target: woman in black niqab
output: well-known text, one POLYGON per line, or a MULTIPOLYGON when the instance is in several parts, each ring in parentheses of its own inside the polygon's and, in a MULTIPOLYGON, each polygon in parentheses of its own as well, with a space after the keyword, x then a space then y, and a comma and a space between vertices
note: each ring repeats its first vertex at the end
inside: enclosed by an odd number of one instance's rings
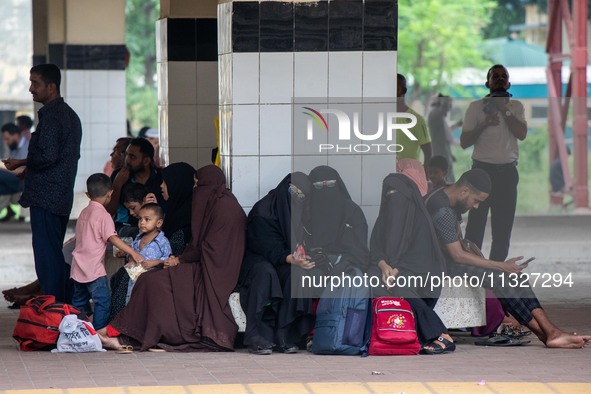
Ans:
POLYGON ((369 251, 367 245, 368 226, 364 215, 360 207, 353 202, 342 179, 336 170, 328 166, 318 166, 311 171, 309 177, 313 186, 310 194, 309 211, 306 220, 306 228, 309 232, 306 236, 306 249, 311 250, 321 248, 324 253, 330 256, 342 255, 336 268, 340 271, 344 271, 349 265, 353 265, 365 272, 369 259, 369 251))
POLYGON ((305 174, 297 172, 288 175, 269 193, 254 205, 248 216, 247 231, 247 248, 241 271, 239 284, 241 305, 247 317, 247 323, 244 342, 253 354, 270 354, 273 348, 285 353, 295 353, 302 338, 313 328, 314 320, 311 300, 291 297, 291 277, 293 258, 292 254, 297 244, 301 243, 304 232, 302 219, 306 211, 306 201, 311 186, 305 174))

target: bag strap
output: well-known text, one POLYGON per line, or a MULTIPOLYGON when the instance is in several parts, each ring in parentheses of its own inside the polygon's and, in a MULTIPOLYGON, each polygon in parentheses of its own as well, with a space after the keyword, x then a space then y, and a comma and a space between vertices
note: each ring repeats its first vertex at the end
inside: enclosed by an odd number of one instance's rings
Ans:
POLYGON ((42 303, 38 306, 38 310, 40 311, 44 310, 50 306, 51 305, 55 303, 55 296, 51 295, 44 295, 36 297, 35 297, 31 299, 26 302, 26 305, 31 306, 35 303, 42 301, 42 303))

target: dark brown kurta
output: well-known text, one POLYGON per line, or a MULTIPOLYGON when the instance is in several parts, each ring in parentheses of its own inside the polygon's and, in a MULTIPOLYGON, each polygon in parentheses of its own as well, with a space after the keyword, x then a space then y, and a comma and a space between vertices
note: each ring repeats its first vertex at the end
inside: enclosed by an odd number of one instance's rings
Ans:
POLYGON ((140 343, 140 349, 145 350, 157 346, 167 350, 186 351, 205 351, 209 350, 232 351, 237 328, 228 303, 228 299, 237 282, 244 252, 246 217, 237 200, 225 186, 225 178, 220 169, 214 166, 206 166, 197 171, 198 185, 193 194, 192 225, 192 241, 180 258, 181 264, 175 267, 148 272, 140 276, 135 286, 129 303, 111 324, 124 335, 140 343))

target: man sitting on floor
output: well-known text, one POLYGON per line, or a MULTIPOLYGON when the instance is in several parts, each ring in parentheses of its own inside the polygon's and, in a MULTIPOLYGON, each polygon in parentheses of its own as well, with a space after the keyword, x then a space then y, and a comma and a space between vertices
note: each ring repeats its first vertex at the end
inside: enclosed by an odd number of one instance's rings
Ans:
POLYGON ((460 240, 459 223, 462 214, 473 208, 477 208, 480 203, 488 198, 491 191, 491 182, 487 173, 480 169, 472 169, 462 175, 456 183, 434 192, 427 200, 427 209, 433 220, 434 226, 446 259, 448 276, 473 276, 483 279, 481 285, 492 290, 501 302, 505 310, 517 319, 522 325, 526 325, 548 348, 583 348, 591 341, 591 336, 582 336, 564 332, 552 323, 541 306, 522 271, 528 264, 516 264, 522 257, 511 258, 504 262, 488 260, 465 251, 460 240), (517 282, 519 286, 510 284, 517 282))

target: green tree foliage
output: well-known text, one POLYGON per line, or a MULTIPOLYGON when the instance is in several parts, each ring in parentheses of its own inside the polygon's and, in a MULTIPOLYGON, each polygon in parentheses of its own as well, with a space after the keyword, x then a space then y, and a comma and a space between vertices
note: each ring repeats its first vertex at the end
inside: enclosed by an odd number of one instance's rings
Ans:
POLYGON ((130 62, 126 73, 127 91, 127 113, 132 126, 132 130, 137 130, 143 126, 157 127, 158 118, 157 97, 157 90, 155 81, 156 67, 156 48, 155 23, 159 16, 160 0, 126 0, 126 44, 130 53, 130 62))
POLYGON ((525 4, 538 2, 539 1, 525 0, 497 0, 498 5, 492 13, 490 23, 484 28, 482 33, 484 38, 489 38, 508 37, 511 25, 523 24, 525 21, 525 4))
POLYGON ((398 49, 398 71, 413 78, 412 93, 409 102, 418 98, 425 102, 428 97, 439 91, 446 91, 450 81, 461 70, 466 67, 485 68, 487 64, 482 53, 482 29, 488 25, 491 14, 497 2, 487 0, 399 0, 398 49))

